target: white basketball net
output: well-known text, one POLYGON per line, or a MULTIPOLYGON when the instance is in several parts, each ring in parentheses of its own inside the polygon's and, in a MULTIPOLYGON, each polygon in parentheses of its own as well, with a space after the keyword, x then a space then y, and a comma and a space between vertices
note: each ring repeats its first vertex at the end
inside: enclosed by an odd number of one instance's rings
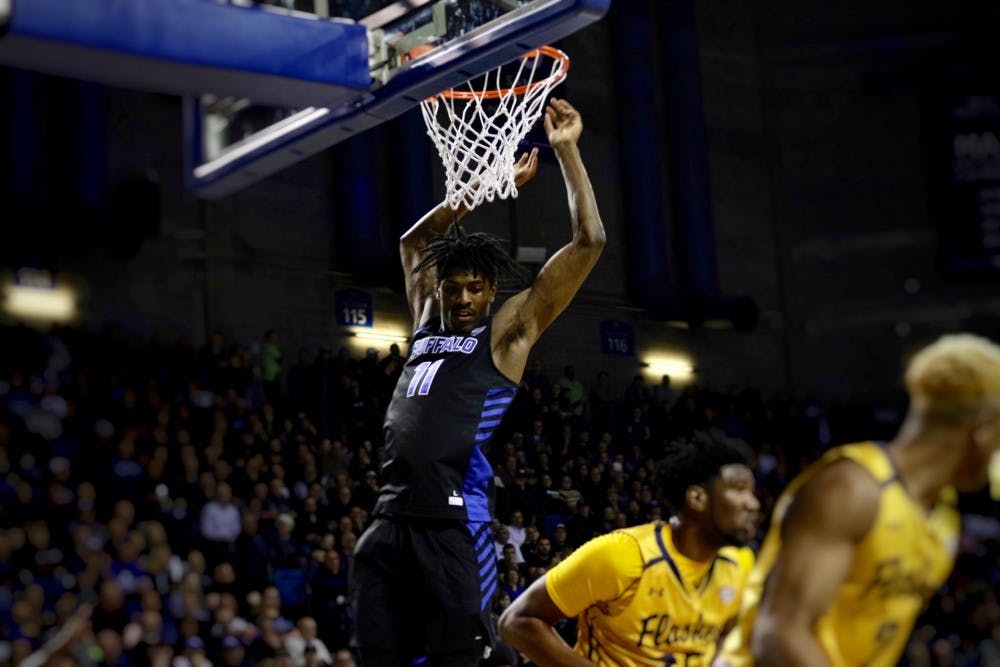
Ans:
POLYGON ((446 201, 454 211, 462 207, 471 210, 484 201, 517 196, 515 181, 515 165, 518 146, 540 117, 549 92, 565 78, 570 63, 567 56, 553 47, 543 47, 482 76, 482 81, 468 82, 461 87, 441 93, 420 103, 425 122, 444 165, 446 176, 446 201), (551 60, 551 68, 542 62, 551 60), (536 75, 548 75, 536 81, 536 75))

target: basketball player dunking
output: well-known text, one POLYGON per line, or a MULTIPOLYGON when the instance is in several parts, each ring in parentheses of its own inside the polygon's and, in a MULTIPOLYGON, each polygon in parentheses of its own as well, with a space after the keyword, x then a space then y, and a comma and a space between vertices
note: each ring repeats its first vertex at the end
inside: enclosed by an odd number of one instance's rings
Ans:
MULTIPOLYGON (((510 298, 491 316, 499 276, 520 270, 494 236, 465 232, 457 225, 456 214, 444 204, 427 214, 401 238, 400 248, 408 299, 415 325, 410 352, 386 414, 385 437, 387 460, 372 523, 357 545, 351 584, 356 611, 356 639, 366 667, 409 665, 414 657, 427 655, 431 665, 476 666, 495 634, 488 614, 498 581, 490 527, 493 472, 483 452, 516 392, 530 351, 539 336, 568 305, 600 256, 606 239, 591 185, 576 145, 583 129, 579 113, 567 101, 552 99, 543 123, 564 175, 573 227, 573 239, 546 262, 531 286, 510 298)), ((517 185, 531 179, 538 163, 535 150, 517 163, 517 185)))

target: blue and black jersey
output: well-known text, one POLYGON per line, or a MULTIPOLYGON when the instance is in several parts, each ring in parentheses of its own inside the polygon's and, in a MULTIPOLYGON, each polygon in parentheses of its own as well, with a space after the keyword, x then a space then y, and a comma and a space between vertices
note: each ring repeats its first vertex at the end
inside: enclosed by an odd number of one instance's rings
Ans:
POLYGON ((518 385, 500 373, 493 361, 491 349, 491 318, 485 324, 466 334, 455 334, 443 331, 438 324, 422 328, 415 333, 408 358, 387 410, 385 426, 386 463, 383 468, 383 481, 374 510, 376 516, 404 516, 477 522, 491 520, 493 496, 493 471, 485 454, 495 430, 515 396, 518 385))

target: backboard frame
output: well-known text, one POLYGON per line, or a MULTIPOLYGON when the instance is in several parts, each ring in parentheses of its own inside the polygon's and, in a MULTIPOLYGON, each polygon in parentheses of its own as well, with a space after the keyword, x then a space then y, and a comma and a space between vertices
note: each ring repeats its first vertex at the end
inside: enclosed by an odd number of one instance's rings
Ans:
POLYGON ((354 135, 396 117, 419 104, 421 100, 473 78, 530 50, 563 38, 600 19, 608 10, 611 0, 535 0, 440 46, 400 67, 383 83, 373 80, 372 88, 346 104, 332 108, 318 106, 306 107, 278 123, 229 147, 214 159, 207 159, 202 128, 204 119, 200 96, 188 96, 185 100, 185 167, 187 184, 198 196, 209 199, 224 197, 354 135))

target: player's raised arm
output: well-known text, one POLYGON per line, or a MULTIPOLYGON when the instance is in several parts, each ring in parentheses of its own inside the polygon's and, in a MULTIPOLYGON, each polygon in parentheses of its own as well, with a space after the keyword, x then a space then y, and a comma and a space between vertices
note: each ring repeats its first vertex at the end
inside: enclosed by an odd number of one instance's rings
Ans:
POLYGON ((566 184, 573 238, 547 261, 530 287, 508 300, 495 316, 497 335, 494 340, 507 344, 504 349, 495 349, 495 355, 508 377, 519 377, 527 357, 527 351, 540 335, 568 305, 599 258, 606 241, 605 233, 589 178, 577 145, 583 126, 579 112, 568 101, 552 98, 545 113, 544 124, 550 143, 558 158, 566 184))
MULTIPOLYGON (((421 326, 432 309, 435 286, 435 277, 432 269, 415 270, 424 256, 424 252, 428 244, 435 236, 445 234, 453 223, 461 219, 468 211, 463 205, 456 211, 450 208, 445 201, 427 213, 400 237, 400 255, 404 275, 406 294, 412 317, 414 330, 421 326)), ((537 167, 537 148, 528 153, 523 154, 515 165, 515 183, 519 187, 529 181, 535 174, 537 167)))
POLYGON ((832 664, 814 634, 816 622, 830 607, 839 589, 848 576, 857 544, 863 539, 874 522, 879 500, 878 483, 856 463, 844 460, 831 465, 819 473, 798 492, 782 525, 782 549, 768 580, 752 636, 752 650, 758 667, 827 667, 832 664))

